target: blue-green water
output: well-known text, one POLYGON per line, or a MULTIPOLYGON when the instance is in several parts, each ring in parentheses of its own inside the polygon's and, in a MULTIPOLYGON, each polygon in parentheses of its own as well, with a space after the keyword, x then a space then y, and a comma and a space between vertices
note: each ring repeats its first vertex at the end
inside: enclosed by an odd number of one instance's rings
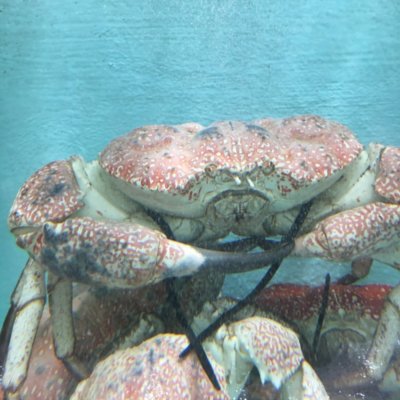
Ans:
MULTIPOLYGON (((80 2, 1 0, 0 5, 0 231, 0 321, 8 306, 8 299, 26 257, 15 245, 6 225, 7 213, 18 188, 33 171, 49 161, 78 153, 91 160, 115 136, 143 124, 197 121, 203 124, 222 119, 252 119, 267 116, 285 116, 302 113, 316 113, 345 123, 358 134, 363 143, 374 141, 400 146, 400 79, 400 4, 397 0, 345 1, 244 1, 225 0, 90 1, 80 2)), ((396 283, 400 277, 390 269, 374 270, 374 277, 396 283)), ((299 271, 294 280, 310 273, 299 271)), ((281 279, 288 277, 283 270, 281 279)))

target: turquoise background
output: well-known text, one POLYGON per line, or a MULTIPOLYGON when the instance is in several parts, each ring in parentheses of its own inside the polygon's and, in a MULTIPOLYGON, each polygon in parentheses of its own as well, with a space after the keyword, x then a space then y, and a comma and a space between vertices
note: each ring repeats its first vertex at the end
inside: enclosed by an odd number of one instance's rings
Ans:
MULTIPOLYGON (((7 309, 9 296, 26 259, 25 254, 16 247, 6 224, 7 214, 17 190, 27 177, 46 162, 78 154, 92 160, 112 138, 137 126, 146 124, 197 121, 203 124, 225 119, 252 119, 267 116, 279 117, 303 113, 317 113, 348 125, 364 144, 374 141, 400 146, 399 78, 400 62, 400 2, 395 0, 345 1, 252 1, 217 0, 100 1, 88 0, 83 2, 0 0, 0 256, 0 321, 7 309)), ((282 269, 280 279, 320 283, 323 278, 311 274, 320 263, 315 261, 305 270, 296 262, 282 269)), ((399 273, 387 268, 376 267, 371 279, 398 283, 399 273)), ((230 280, 230 289, 237 294, 237 280, 230 280)), ((325 263, 321 268, 321 275, 328 269, 325 263)), ((247 281, 256 279, 254 273, 247 281)))

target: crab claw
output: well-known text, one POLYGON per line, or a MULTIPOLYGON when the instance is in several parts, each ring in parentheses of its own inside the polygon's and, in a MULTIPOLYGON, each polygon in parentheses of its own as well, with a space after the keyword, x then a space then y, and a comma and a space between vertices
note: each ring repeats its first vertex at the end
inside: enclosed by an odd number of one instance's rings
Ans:
POLYGON ((214 339, 206 341, 204 345, 212 354, 216 354, 217 361, 224 365, 228 383, 228 389, 232 398, 236 398, 247 379, 253 365, 257 367, 262 384, 270 381, 276 389, 281 389, 286 399, 316 399, 320 400, 329 398, 321 382, 310 366, 305 363, 298 338, 294 332, 274 320, 255 316, 221 327, 214 339))
POLYGON ((292 244, 284 244, 269 252, 257 253, 226 253, 200 249, 168 239, 161 233, 137 224, 111 221, 97 221, 89 217, 68 219, 61 223, 46 223, 38 233, 18 236, 17 243, 22 247, 28 250, 35 260, 57 275, 74 281, 116 287, 133 288, 155 283, 170 277, 186 276, 205 269, 215 268, 222 272, 235 272, 263 267, 284 257, 289 254, 293 246, 292 244))
POLYGON ((295 248, 292 255, 310 257, 315 256, 337 261, 352 261, 362 256, 370 256, 394 266, 398 266, 398 252, 395 248, 399 239, 398 227, 400 222, 400 206, 395 204, 388 204, 380 202, 377 202, 336 214, 318 223, 313 231, 298 238, 295 242, 295 248), (394 248, 393 254, 383 254, 387 248, 394 248))
POLYGON ((8 223, 11 231, 15 234, 29 230, 29 228, 41 226, 46 221, 62 221, 82 208, 84 204, 81 200, 82 194, 75 176, 72 166, 72 160, 63 160, 49 163, 32 175, 24 184, 19 191, 13 204, 9 214, 8 223))
POLYGON ((210 361, 221 385, 222 391, 217 391, 212 385, 201 366, 196 360, 196 356, 192 354, 185 360, 179 360, 179 353, 188 343, 186 336, 171 334, 162 334, 143 342, 140 346, 118 351, 97 364, 91 376, 79 384, 70 400, 89 399, 124 399, 129 398, 140 399, 200 399, 229 400, 226 390, 226 382, 223 369, 210 356, 210 361))

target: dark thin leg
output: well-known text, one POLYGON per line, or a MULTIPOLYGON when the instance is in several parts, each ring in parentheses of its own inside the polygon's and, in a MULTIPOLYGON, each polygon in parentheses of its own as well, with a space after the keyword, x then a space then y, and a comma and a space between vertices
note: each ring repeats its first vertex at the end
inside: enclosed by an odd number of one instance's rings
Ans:
POLYGON ((318 361, 316 355, 318 348, 320 337, 321 332, 325 316, 329 298, 330 280, 330 275, 329 272, 326 276, 324 290, 321 304, 320 308, 319 315, 315 331, 312 346, 312 352, 314 360, 318 361))
POLYGON ((167 238, 172 240, 176 240, 172 231, 169 225, 160 214, 150 209, 145 209, 146 212, 153 220, 159 227, 163 233, 167 236, 167 238))
MULTIPOLYGON (((251 293, 238 302, 235 306, 225 312, 197 336, 197 341, 201 342, 213 333, 236 313, 250 303, 262 290, 271 280, 277 271, 283 259, 273 264, 272 265, 251 293)), ((302 206, 299 213, 287 234, 281 240, 281 244, 287 243, 293 241, 300 229, 311 207, 311 201, 302 206)), ((193 348, 191 342, 180 354, 180 358, 186 357, 193 348)))
POLYGON ((235 240, 227 242, 216 243, 212 242, 204 242, 196 243, 196 247, 226 252, 247 252, 257 247, 260 247, 265 250, 270 250, 277 246, 279 243, 278 241, 270 240, 263 237, 253 236, 255 237, 248 237, 235 240))
MULTIPOLYGON (((211 382, 216 390, 221 390, 221 388, 217 378, 214 372, 211 364, 204 350, 200 341, 198 341, 195 334, 187 320, 185 315, 178 300, 174 285, 175 278, 166 279, 167 293, 168 291, 168 298, 175 310, 177 319, 183 328, 191 346, 194 350, 199 361, 211 382)), ((146 210, 148 214, 158 225, 164 234, 171 240, 175 240, 174 235, 168 224, 161 215, 151 210, 146 210)))
POLYGON ((214 372, 211 364, 202 346, 201 342, 197 340, 196 336, 186 318, 178 300, 174 286, 174 278, 172 278, 167 280, 166 284, 168 289, 168 298, 171 302, 176 311, 176 316, 179 322, 184 329, 190 344, 196 353, 199 361, 207 375, 209 379, 217 391, 222 389, 214 372))
MULTIPOLYGON (((201 342, 216 331, 220 327, 226 322, 234 315, 251 302, 255 296, 257 296, 273 277, 280 266, 280 262, 278 263, 274 263, 267 272, 250 294, 241 300, 234 306, 230 309, 226 311, 220 316, 197 336, 197 341, 201 342)), ((193 347, 190 343, 180 354, 180 358, 184 358, 192 351, 193 347)))

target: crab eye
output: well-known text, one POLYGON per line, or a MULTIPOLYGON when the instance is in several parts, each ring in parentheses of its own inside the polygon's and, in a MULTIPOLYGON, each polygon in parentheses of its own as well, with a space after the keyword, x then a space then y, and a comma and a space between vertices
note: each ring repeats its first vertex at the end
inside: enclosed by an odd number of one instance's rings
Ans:
POLYGON ((217 165, 215 164, 210 164, 208 165, 204 168, 205 172, 208 176, 214 176, 215 174, 216 169, 217 171, 217 165))

